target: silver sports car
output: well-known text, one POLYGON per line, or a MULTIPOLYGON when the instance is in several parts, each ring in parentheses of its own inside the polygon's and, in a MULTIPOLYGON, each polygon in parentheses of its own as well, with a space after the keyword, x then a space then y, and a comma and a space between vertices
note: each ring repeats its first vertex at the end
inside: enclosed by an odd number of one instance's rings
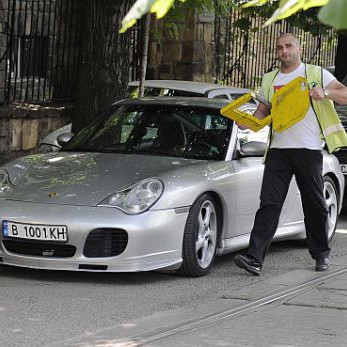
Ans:
MULTIPOLYGON (((266 136, 240 130, 232 121, 220 115, 220 110, 228 101, 200 98, 151 97, 140 99, 129 99, 114 104, 68 142, 60 152, 27 156, 8 163, 0 168, 0 202, 1 238, 0 259, 3 264, 33 268, 73 270, 128 272, 161 269, 176 269, 179 273, 190 276, 202 276, 210 270, 215 257, 247 246, 255 213, 258 207, 266 136)), ((344 180, 336 157, 324 153, 324 186, 326 202, 329 208, 329 237, 333 238, 343 195, 344 180)), ((293 179, 282 213, 275 239, 305 239, 305 230, 299 192, 293 179)))

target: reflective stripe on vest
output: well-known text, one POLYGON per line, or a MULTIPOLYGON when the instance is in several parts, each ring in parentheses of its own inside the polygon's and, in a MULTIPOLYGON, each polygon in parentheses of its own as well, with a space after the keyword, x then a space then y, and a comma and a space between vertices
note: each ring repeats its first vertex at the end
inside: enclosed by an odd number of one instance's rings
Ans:
POLYGON ((324 137, 326 137, 332 134, 340 131, 344 131, 344 129, 342 125, 340 124, 336 124, 332 125, 324 129, 323 130, 324 137))

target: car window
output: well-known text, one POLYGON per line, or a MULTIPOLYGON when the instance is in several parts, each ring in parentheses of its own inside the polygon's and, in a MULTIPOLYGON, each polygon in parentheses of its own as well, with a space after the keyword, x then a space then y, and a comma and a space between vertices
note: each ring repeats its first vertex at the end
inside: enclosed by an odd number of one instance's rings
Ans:
POLYGON ((107 152, 128 153, 136 153, 156 155, 178 156, 188 158, 223 160, 227 151, 232 124, 231 120, 220 115, 219 109, 213 110, 201 107, 156 105, 128 105, 111 108, 108 114, 94 121, 75 136, 62 150, 107 152))

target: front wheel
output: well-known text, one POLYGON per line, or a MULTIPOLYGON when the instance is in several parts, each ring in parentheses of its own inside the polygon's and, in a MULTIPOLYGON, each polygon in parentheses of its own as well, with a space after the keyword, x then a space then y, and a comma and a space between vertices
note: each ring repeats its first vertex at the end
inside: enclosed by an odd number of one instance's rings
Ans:
POLYGON ((221 215, 220 206, 216 199, 210 193, 204 193, 194 203, 190 209, 186 224, 184 233, 182 254, 183 262, 181 267, 178 272, 179 274, 194 277, 204 276, 211 268, 214 261, 221 228, 221 215))
POLYGON ((327 176, 324 176, 323 179, 324 186, 323 189, 324 199, 325 199, 328 210, 328 238, 329 242, 333 239, 337 225, 338 217, 338 195, 335 183, 334 182, 331 177, 327 176))

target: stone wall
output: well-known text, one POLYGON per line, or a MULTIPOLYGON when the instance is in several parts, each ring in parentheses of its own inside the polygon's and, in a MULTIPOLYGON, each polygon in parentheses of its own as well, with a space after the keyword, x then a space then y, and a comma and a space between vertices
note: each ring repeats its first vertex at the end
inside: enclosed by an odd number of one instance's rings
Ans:
POLYGON ((39 142, 42 138, 51 132, 69 123, 71 119, 72 106, 45 106, 29 104, 22 104, 20 105, 15 105, 0 108, 0 161, 7 157, 13 157, 33 153, 39 142))
MULTIPOLYGON (((206 82, 213 82, 214 60, 214 40, 213 36, 214 28, 214 15, 209 13, 199 15, 196 13, 192 12, 187 16, 186 23, 178 23, 183 25, 183 29, 179 30, 179 39, 173 38, 160 27, 156 30, 163 31, 163 35, 161 39, 157 39, 155 35, 151 35, 149 50, 149 64, 146 77, 148 79, 165 79, 186 80, 206 82)), ((159 27, 162 22, 158 22, 159 27)))

